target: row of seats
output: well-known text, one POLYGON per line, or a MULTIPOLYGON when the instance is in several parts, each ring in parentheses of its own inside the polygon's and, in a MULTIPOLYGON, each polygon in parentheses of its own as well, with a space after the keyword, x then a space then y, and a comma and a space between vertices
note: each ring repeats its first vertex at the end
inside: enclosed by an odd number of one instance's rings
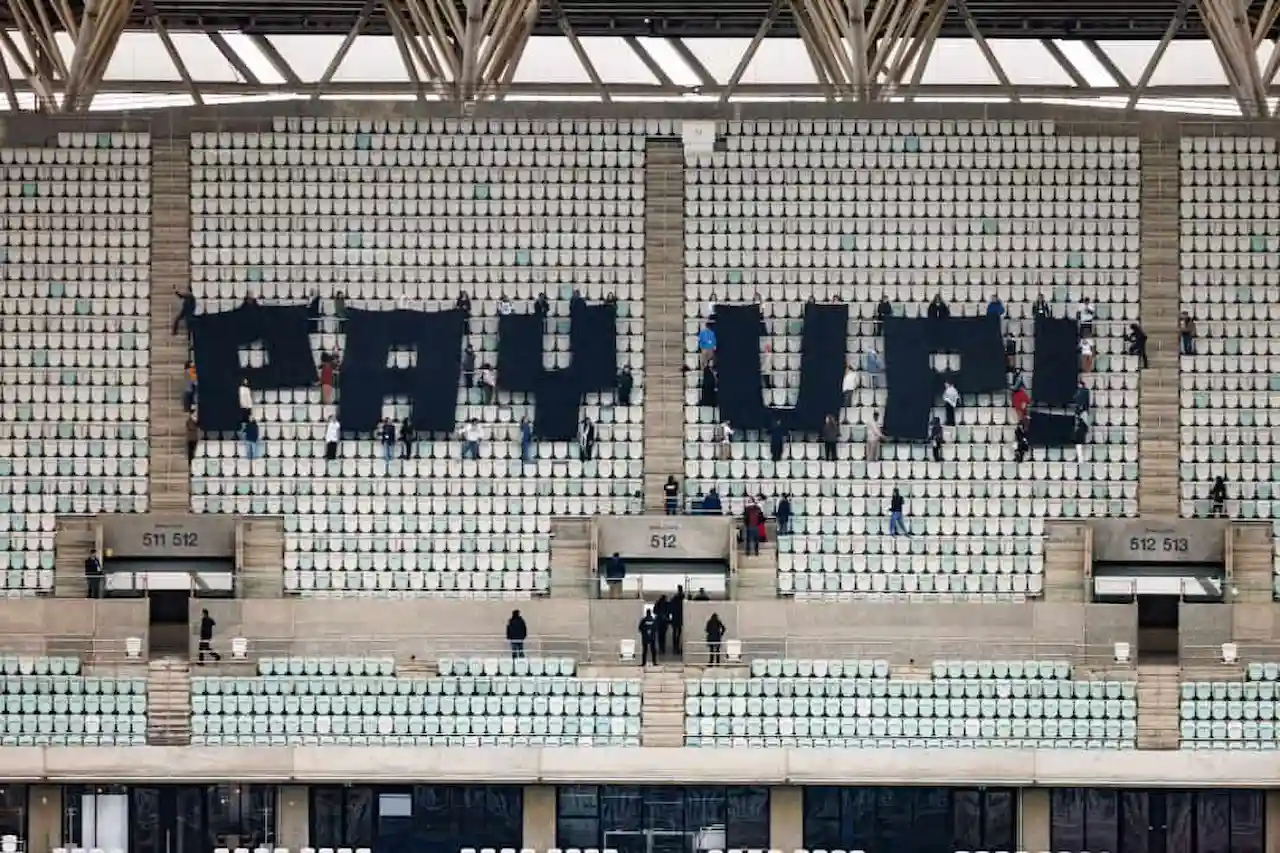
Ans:
POLYGON ((6 655, 0 658, 0 738, 0 746, 111 746, 142 745, 146 744, 148 703, 146 679, 122 678, 83 675, 80 660, 72 657, 6 655))

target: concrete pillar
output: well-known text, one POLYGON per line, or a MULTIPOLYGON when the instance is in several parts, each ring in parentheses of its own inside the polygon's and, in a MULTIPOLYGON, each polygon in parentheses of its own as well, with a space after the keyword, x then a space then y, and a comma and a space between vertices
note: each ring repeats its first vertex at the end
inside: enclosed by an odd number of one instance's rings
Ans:
POLYGON ((544 851, 557 846, 557 804, 556 787, 549 785, 530 785, 523 788, 523 847, 539 851, 544 851))
POLYGON ((803 828, 803 789, 799 787, 789 786, 770 788, 770 847, 778 850, 793 851, 805 847, 803 828))
POLYGON ((309 798, 307 785, 285 785, 279 787, 277 799, 277 837, 276 846, 294 850, 309 846, 309 798))
POLYGON ((1046 788, 1023 788, 1021 792, 1020 820, 1018 838, 1018 849, 1026 851, 1050 851, 1050 791, 1046 788))
POLYGON ((61 846, 63 800, 61 787, 52 785, 32 785, 28 791, 28 825, 25 850, 29 853, 50 853, 55 848, 61 846))
POLYGON ((1264 836, 1266 853, 1280 853, 1280 790, 1271 789, 1265 792, 1264 815, 1264 836))

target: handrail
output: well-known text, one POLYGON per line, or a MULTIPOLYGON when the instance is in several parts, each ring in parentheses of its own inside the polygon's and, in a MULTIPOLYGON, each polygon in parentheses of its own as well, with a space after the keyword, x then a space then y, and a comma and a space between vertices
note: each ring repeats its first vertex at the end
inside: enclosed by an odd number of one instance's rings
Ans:
POLYGON ((30 633, 7 634, 0 634, 0 656, 15 655, 22 657, 68 657, 78 659, 83 665, 96 667, 115 664, 128 664, 141 665, 145 662, 140 658, 131 658, 128 653, 128 640, 121 638, 102 638, 85 636, 53 635, 30 633))
MULTIPOLYGON (((1111 652, 1090 654, 1083 644, 1011 640, 1007 642, 967 637, 922 638, 918 640, 862 640, 833 641, 816 637, 772 640, 739 640, 743 664, 758 659, 821 660, 884 660, 890 663, 890 677, 901 677, 901 667, 930 667, 936 662, 968 659, 984 661, 1063 661, 1079 667, 1117 667, 1111 652)), ((684 661, 688 664, 704 663, 708 660, 709 644, 702 639, 686 639, 684 643, 684 661)), ((685 637, 700 637, 703 626, 685 623, 685 637)))
MULTIPOLYGON (((401 665, 408 663, 425 663, 433 665, 441 658, 465 658, 510 657, 510 644, 496 632, 492 638, 459 637, 446 635, 430 636, 411 634, 400 636, 310 638, 248 637, 247 655, 249 661, 273 657, 362 658, 393 657, 401 665)), ((590 660, 590 643, 588 639, 564 636, 531 636, 525 641, 525 654, 530 657, 566 657, 585 662, 590 660)), ((225 663, 229 658, 226 648, 220 648, 225 663)))

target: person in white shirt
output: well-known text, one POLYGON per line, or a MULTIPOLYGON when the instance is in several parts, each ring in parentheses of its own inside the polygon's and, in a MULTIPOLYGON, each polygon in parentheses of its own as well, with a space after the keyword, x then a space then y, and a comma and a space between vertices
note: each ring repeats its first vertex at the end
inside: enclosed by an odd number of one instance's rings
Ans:
POLYGON ((479 459, 479 444, 483 437, 483 431, 477 420, 473 418, 461 427, 458 432, 462 440, 462 459, 479 459))
POLYGON ((499 315, 505 316, 513 313, 513 305, 509 298, 504 293, 501 297, 497 307, 499 315))
POLYGON ((953 384, 949 382, 945 384, 943 395, 943 399, 946 411, 946 420, 945 422, 947 426, 955 426, 956 422, 956 410, 960 402, 960 394, 953 384))
POLYGON ((482 390, 483 399, 483 403, 487 405, 493 403, 496 389, 496 381, 494 371, 487 365, 483 365, 477 374, 477 380, 478 384, 482 390))
POLYGON ((727 460, 731 459, 732 453, 732 447, 731 443, 734 430, 727 421, 723 421, 714 428, 714 438, 717 443, 718 458, 722 460, 727 460))
POLYGON ((884 435, 878 411, 873 409, 870 416, 866 422, 866 452, 868 461, 879 461, 880 453, 880 448, 884 435))
POLYGON ((1095 349, 1094 343, 1088 337, 1082 337, 1079 342, 1078 347, 1080 355, 1080 367, 1081 371, 1087 373, 1092 371, 1095 349))
POLYGON ((1091 335, 1093 330, 1093 325, 1096 315, 1096 311, 1089 298, 1085 297, 1082 300, 1077 310, 1077 318, 1080 336, 1083 338, 1091 335))
POLYGON ((238 392, 238 398, 240 411, 241 423, 247 423, 250 419, 252 415, 252 397, 248 379, 244 378, 241 382, 238 392))
POLYGON ((847 365, 841 384, 844 407, 850 407, 853 403, 854 392, 857 386, 857 374, 852 365, 847 365))
POLYGON ((335 414, 330 417, 325 429, 325 457, 326 461, 334 461, 337 457, 338 449, 341 436, 341 429, 338 417, 335 414))

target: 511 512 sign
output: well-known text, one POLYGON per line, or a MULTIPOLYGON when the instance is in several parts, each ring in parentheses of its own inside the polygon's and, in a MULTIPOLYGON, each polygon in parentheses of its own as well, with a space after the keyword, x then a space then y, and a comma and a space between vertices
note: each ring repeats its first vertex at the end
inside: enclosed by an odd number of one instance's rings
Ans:
POLYGON ((217 516, 178 516, 143 515, 139 516, 105 516, 101 518, 104 550, 108 558, 172 559, 210 559, 231 558, 235 556, 235 519, 217 516))

